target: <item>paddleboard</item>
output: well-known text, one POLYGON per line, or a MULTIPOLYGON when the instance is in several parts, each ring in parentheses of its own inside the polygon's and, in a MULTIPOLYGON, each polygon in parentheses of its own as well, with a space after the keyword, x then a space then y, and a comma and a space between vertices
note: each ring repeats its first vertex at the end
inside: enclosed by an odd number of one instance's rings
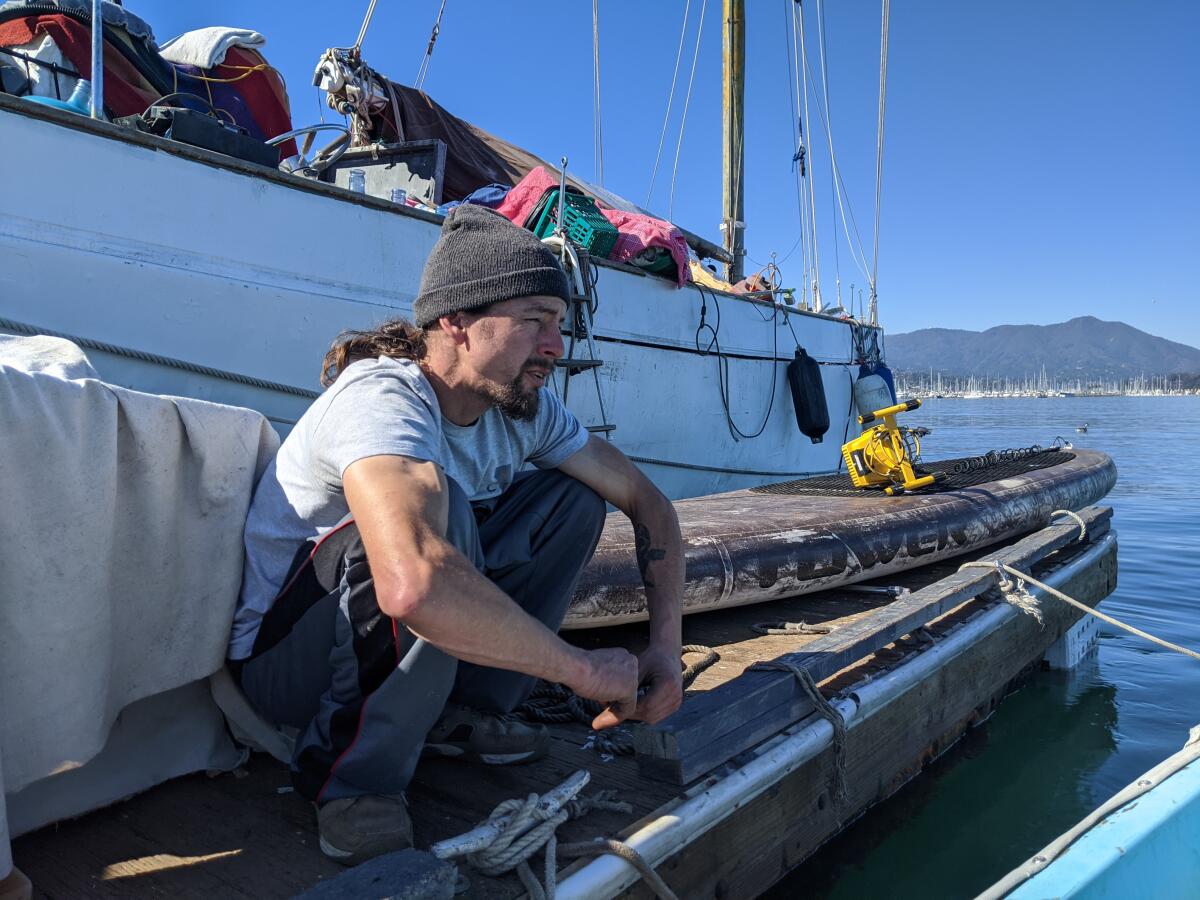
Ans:
MULTIPOLYGON (((1118 476, 1112 460, 1102 452, 1072 448, 1029 453, 989 464, 987 460, 946 460, 928 464, 925 469, 943 473, 943 482, 930 490, 890 497, 879 491, 853 490, 847 476, 830 476, 676 501, 686 560, 684 615, 799 595, 879 577, 957 556, 1044 527, 1058 509, 1076 510, 1097 502, 1111 490, 1118 476)), ((610 513, 596 551, 583 574, 562 627, 568 629, 603 627, 647 619, 645 592, 637 565, 631 524, 622 513, 610 513)))

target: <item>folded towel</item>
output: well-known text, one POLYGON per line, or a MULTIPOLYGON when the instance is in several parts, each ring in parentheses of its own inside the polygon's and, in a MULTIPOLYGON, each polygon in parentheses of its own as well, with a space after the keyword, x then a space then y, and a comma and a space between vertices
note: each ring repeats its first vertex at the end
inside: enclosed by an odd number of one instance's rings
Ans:
POLYGON ((194 66, 206 70, 223 63, 227 51, 232 47, 258 48, 266 43, 265 37, 253 30, 219 26, 213 26, 187 32, 166 42, 160 49, 161 56, 172 63, 194 66))

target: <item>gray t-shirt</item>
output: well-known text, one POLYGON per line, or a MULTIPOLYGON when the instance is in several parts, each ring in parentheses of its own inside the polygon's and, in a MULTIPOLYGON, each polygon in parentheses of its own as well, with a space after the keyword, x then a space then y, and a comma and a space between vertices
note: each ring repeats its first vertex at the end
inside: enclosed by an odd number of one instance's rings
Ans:
POLYGON ((552 391, 541 387, 538 414, 532 422, 517 422, 491 407, 471 426, 458 426, 442 416, 435 393, 416 363, 384 357, 352 363, 300 418, 256 488, 245 528, 246 560, 241 595, 234 619, 228 654, 232 660, 249 657, 263 616, 281 587, 300 545, 329 531, 349 513, 341 477, 354 461, 376 455, 399 455, 439 464, 473 502, 501 495, 528 461, 539 468, 555 468, 585 445, 588 434, 552 391))

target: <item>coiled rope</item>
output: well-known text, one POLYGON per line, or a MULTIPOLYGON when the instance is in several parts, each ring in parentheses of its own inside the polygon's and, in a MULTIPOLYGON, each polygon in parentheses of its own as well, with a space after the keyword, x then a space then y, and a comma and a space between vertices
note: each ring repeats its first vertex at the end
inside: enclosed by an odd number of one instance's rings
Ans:
POLYGON ((510 799, 499 804, 479 827, 463 835, 440 842, 430 849, 440 859, 465 857, 466 862, 482 874, 495 877, 514 870, 533 900, 554 900, 557 879, 557 859, 559 855, 574 857, 611 853, 627 861, 637 869, 657 896, 666 900, 675 900, 675 896, 653 869, 632 847, 612 838, 598 838, 593 841, 558 846, 555 832, 559 825, 597 809, 631 814, 632 804, 615 800, 616 791, 602 791, 591 797, 576 796, 591 778, 587 770, 578 770, 558 787, 541 795, 531 793, 524 799, 510 799), (528 862, 532 855, 545 849, 543 882, 538 882, 528 862))
POLYGON ((1005 463, 1026 460, 1043 453, 1057 451, 1065 448, 1057 442, 1048 448, 1036 444, 1025 448, 1012 448, 1001 450, 992 450, 982 455, 962 459, 955 463, 953 470, 953 474, 962 474, 980 470, 1005 463))
MULTIPOLYGON (((1040 607, 1036 598, 1029 593, 1025 585, 1030 585, 1099 620, 1169 650, 1200 661, 1200 653, 1165 640, 1099 611, 1073 598, 1026 573, 998 560, 982 561, 964 563, 959 569, 977 568, 988 569, 996 572, 999 589, 1007 601, 1029 613, 1041 622, 1040 607), (1015 583, 1006 576, 1016 579, 1015 583)), ((1074 518, 1080 527, 1080 534, 1077 540, 1081 542, 1086 538, 1086 525, 1080 516, 1068 510, 1057 510, 1052 513, 1052 517, 1064 515, 1074 518)))

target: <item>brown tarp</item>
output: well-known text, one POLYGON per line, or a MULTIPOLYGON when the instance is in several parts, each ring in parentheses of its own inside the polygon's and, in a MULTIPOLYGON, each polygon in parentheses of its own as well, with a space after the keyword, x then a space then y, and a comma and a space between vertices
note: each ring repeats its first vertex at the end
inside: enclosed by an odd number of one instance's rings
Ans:
POLYGON ((451 114, 423 92, 393 82, 399 107, 403 140, 441 139, 447 146, 442 197, 446 200, 461 200, 475 190, 490 183, 513 186, 531 170, 542 165, 555 169, 536 156, 451 114))
MULTIPOLYGON (((439 139, 447 146, 442 195, 443 201, 460 200, 479 188, 494 183, 513 186, 532 170, 542 165, 555 174, 559 169, 535 155, 450 113, 426 94, 416 89, 392 82, 401 122, 398 135, 391 126, 391 103, 385 105, 375 124, 383 133, 375 135, 386 140, 412 140, 439 139)), ((567 182, 612 208, 653 215, 622 198, 594 185, 569 177, 567 182)), ((702 257, 728 261, 728 254, 719 246, 680 228, 690 246, 702 257)))

